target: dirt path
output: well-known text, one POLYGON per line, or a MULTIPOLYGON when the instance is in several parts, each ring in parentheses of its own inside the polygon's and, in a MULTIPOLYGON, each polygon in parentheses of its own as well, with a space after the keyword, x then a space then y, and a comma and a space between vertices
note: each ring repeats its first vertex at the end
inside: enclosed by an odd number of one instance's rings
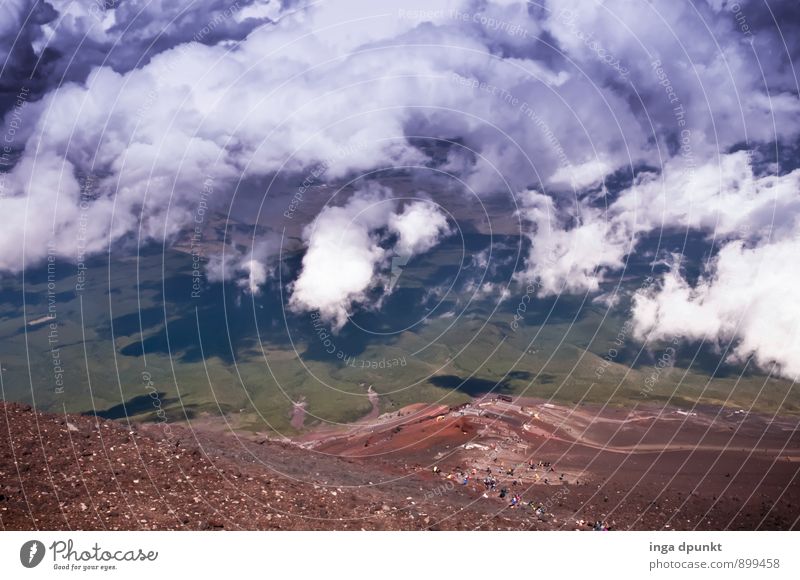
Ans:
POLYGON ((367 392, 368 394, 368 398, 372 406, 371 411, 362 419, 372 421, 378 418, 380 414, 379 403, 379 396, 377 392, 372 389, 372 385, 370 385, 367 392))
POLYGON ((306 414, 306 407, 307 405, 305 396, 301 396, 297 402, 293 402, 290 425, 297 430, 302 430, 304 425, 306 414))

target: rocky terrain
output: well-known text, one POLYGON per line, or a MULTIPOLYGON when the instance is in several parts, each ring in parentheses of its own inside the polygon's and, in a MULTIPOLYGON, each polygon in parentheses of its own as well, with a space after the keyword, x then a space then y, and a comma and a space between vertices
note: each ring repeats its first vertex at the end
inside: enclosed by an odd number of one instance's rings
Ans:
POLYGON ((219 418, 185 424, 135 424, 80 415, 45 414, 23 405, 0 402, 0 529, 178 529, 201 530, 244 529, 283 530, 598 529, 797 529, 800 517, 799 450, 796 421, 772 421, 713 411, 684 415, 592 409, 567 409, 530 401, 479 400, 456 409, 418 405, 338 430, 311 432, 291 442, 224 428, 219 418))
POLYGON ((400 486, 348 486, 329 484, 334 475, 344 476, 355 469, 351 461, 332 458, 314 459, 308 452, 292 445, 273 442, 242 442, 241 446, 229 437, 197 433, 186 427, 172 426, 172 438, 157 438, 152 429, 83 416, 61 416, 39 413, 27 406, 0 403, 0 529, 127 529, 137 530, 158 529, 261 529, 265 530, 342 529, 517 528, 525 522, 486 510, 462 510, 457 500, 453 505, 422 502, 412 505, 408 493, 421 497, 420 486, 429 482, 404 483, 400 486), (274 468, 256 460, 257 455, 292 466, 303 478, 276 472, 274 468))

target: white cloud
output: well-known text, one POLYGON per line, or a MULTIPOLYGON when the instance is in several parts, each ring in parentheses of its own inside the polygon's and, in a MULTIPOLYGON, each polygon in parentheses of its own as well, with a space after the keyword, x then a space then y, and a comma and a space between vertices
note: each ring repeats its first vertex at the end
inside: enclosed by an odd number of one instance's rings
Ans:
POLYGON ((307 244, 300 274, 291 286, 290 308, 298 312, 319 311, 321 318, 331 322, 334 331, 343 327, 353 306, 365 303, 369 292, 385 282, 385 277, 378 274, 387 267, 391 255, 400 255, 406 260, 417 254, 427 252, 450 232, 446 217, 438 207, 427 201, 414 201, 397 213, 398 202, 391 197, 391 191, 384 187, 373 185, 358 191, 342 206, 329 206, 322 210, 313 223, 307 226, 304 233, 307 244), (386 249, 380 245, 389 237, 394 232, 396 239, 393 247, 386 249))
POLYGON ((617 271, 624 266, 626 256, 634 250, 638 236, 659 229, 693 230, 704 232, 718 240, 756 240, 786 236, 798 230, 800 211, 800 169, 784 175, 756 175, 750 153, 741 151, 719 157, 698 167, 687 166, 685 161, 677 158, 667 163, 661 173, 645 173, 629 188, 623 191, 607 209, 597 209, 587 200, 578 199, 564 208, 557 208, 552 198, 534 191, 520 194, 521 215, 528 225, 532 246, 522 278, 540 281, 540 295, 596 291, 609 273, 617 271))
POLYGON ((256 295, 260 292, 260 288, 267 280, 269 272, 264 264, 256 260, 252 259, 243 263, 242 268, 246 273, 247 277, 239 281, 238 285, 243 288, 251 294, 256 295))
POLYGON ((507 287, 500 283, 490 282, 485 282, 481 283, 477 280, 468 280, 460 294, 468 295, 470 300, 480 300, 488 297, 492 297, 498 305, 510 298, 511 292, 507 287))
POLYGON ((794 380, 800 379, 800 304, 795 291, 800 283, 800 267, 797 262, 800 240, 793 238, 773 243, 769 242, 750 248, 740 241, 732 242, 723 247, 704 276, 692 287, 675 268, 666 275, 658 288, 640 292, 635 298, 633 316, 635 334, 641 339, 659 340, 680 337, 694 341, 706 340, 715 343, 732 342, 731 359, 740 363, 752 356, 756 364, 767 370, 774 363, 778 365, 778 373, 794 380))
POLYGON ((379 246, 374 230, 384 225, 394 207, 394 202, 387 198, 387 192, 381 188, 356 193, 343 207, 327 206, 306 229, 305 236, 308 246, 302 262, 302 271, 291 287, 290 307, 297 311, 318 310, 322 318, 332 321, 334 329, 339 329, 346 323, 351 303, 365 300, 366 294, 374 284, 376 267, 386 258, 386 251, 379 246))
MULTIPOLYGON (((800 126, 796 82, 772 82, 786 75, 787 58, 791 58, 780 39, 771 48, 754 53, 750 38, 744 34, 730 8, 721 14, 704 3, 693 3, 691 9, 676 9, 668 2, 641 2, 637 0, 615 0, 587 3, 582 0, 560 0, 552 6, 553 14, 544 25, 569 57, 600 87, 614 86, 629 94, 632 101, 641 101, 646 109, 647 121, 654 124, 656 138, 661 139, 688 129, 692 137, 693 154, 703 160, 745 140, 768 142, 777 138, 795 136, 800 126), (686 113, 683 125, 679 125, 674 108, 682 105, 686 113), (666 78, 657 78, 655 62, 660 62, 666 78), (765 90, 765 80, 770 89, 768 96, 765 90)), ((778 30, 772 21, 754 34, 767 36, 778 30)), ((748 6, 749 21, 752 25, 761 12, 754 6, 748 6)))
POLYGON ((552 198, 535 191, 528 191, 520 196, 521 215, 530 229, 531 249, 526 262, 526 269, 519 275, 523 279, 537 282, 539 295, 543 296, 567 293, 595 292, 608 272, 623 267, 624 257, 632 248, 631 232, 620 224, 607 220, 601 211, 587 206, 582 207, 575 226, 568 226, 569 212, 556 208, 552 198))
POLYGON ((662 174, 646 174, 631 188, 622 193, 609 210, 612 219, 628 226, 637 232, 644 232, 663 227, 674 227, 705 231, 724 238, 745 238, 766 236, 771 231, 775 234, 794 230, 797 218, 800 213, 800 169, 784 175, 756 175, 750 153, 740 151, 719 157, 695 168, 678 159, 666 163, 662 174))
POLYGON ((604 177, 612 171, 612 167, 607 163, 599 159, 594 159, 578 165, 566 165, 558 168, 549 179, 550 183, 562 186, 566 186, 576 190, 583 190, 587 188, 599 185, 604 177))
POLYGON ((450 234, 450 228, 445 214, 432 201, 416 201, 407 205, 401 213, 393 215, 390 219, 389 224, 390 229, 398 234, 398 239, 395 249, 400 256, 419 254, 426 252, 436 245, 443 237, 450 234))
POLYGON ((261 288, 274 273, 278 242, 273 235, 262 238, 250 247, 243 246, 232 243, 219 252, 209 255, 206 270, 207 279, 211 282, 233 282, 247 293, 254 295, 260 294, 261 288))
POLYGON ((620 271, 640 235, 660 229, 703 232, 722 247, 703 277, 692 287, 674 265, 658 286, 639 292, 635 297, 632 317, 638 339, 675 339, 732 344, 729 360, 742 362, 752 355, 755 364, 767 370, 775 362, 779 373, 794 380, 800 376, 800 307, 796 298, 800 275, 796 257, 800 251, 800 169, 780 176, 755 172, 753 155, 740 150, 695 167, 678 157, 668 162, 660 173, 644 173, 605 210, 596 209, 588 201, 576 199, 574 205, 559 209, 550 197, 531 191, 520 196, 522 217, 529 226, 532 246, 522 278, 538 281, 540 295, 597 291, 609 275, 620 271))

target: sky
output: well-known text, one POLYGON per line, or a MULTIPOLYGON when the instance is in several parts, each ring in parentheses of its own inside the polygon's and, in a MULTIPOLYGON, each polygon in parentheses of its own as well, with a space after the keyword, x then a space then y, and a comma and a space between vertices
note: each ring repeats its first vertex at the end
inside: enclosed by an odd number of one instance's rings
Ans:
MULTIPOLYGON (((641 240, 658 231, 700 233, 715 249, 702 264, 688 264, 682 255, 656 256, 669 270, 635 295, 630 322, 639 341, 680 339, 733 345, 729 357, 793 379, 800 373, 800 302, 793 297, 800 282, 799 168, 800 86, 794 64, 800 53, 800 11, 795 1, 728 0, 561 0, 554 2, 447 0, 279 2, 273 0, 168 2, 136 0, 3 0, 0 10, 0 110, 3 114, 0 186, 0 276, 15 276, 55 255, 68 261, 118 248, 170 242, 194 224, 203 183, 214 182, 210 204, 222 213, 248 184, 264 180, 360 181, 349 197, 333 199, 302 229, 303 258, 296 278, 285 282, 291 311, 317 312, 337 331, 358 308, 381 308, 374 293, 391 294, 391 263, 429 252, 458 227, 437 198, 436 188, 421 188, 410 198, 363 176, 392 167, 434 168, 459 183, 465 197, 513 199, 521 234, 531 243, 515 279, 536 285, 538 295, 600 294, 602 283, 621 275, 630 256, 651 251, 641 240), (449 142, 442 160, 420 143, 449 142)), ((265 236, 245 249, 208 257, 208 281, 232 280, 245 292, 257 297, 277 272, 277 241, 265 236)), ((278 215, 291 210, 266 195, 263 210, 278 215)))

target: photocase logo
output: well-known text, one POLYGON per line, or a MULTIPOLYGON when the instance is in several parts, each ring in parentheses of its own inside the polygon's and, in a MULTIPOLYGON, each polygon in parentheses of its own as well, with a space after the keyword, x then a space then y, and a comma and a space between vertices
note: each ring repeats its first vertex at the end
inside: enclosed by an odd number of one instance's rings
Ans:
POLYGON ((23 544, 20 550, 20 560, 23 566, 27 568, 33 568, 40 564, 45 555, 45 547, 43 543, 37 540, 30 540, 23 544))

